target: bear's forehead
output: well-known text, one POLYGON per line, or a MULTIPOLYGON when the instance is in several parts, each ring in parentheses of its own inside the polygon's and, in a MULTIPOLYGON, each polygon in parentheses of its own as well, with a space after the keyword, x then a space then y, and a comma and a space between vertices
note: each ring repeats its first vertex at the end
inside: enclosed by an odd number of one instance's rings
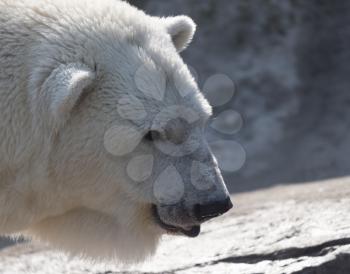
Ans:
POLYGON ((122 54, 118 48, 114 48, 115 56, 106 55, 107 68, 103 72, 109 76, 101 78, 108 81, 107 86, 115 86, 119 105, 122 104, 124 109, 138 109, 142 108, 148 113, 157 113, 170 106, 177 105, 189 108, 196 112, 202 120, 206 120, 211 114, 211 107, 205 99, 199 89, 187 66, 182 60, 179 55, 171 50, 141 47, 133 45, 121 47, 122 54))
POLYGON ((148 111, 156 110, 156 112, 164 112, 171 116, 176 116, 177 112, 187 113, 192 111, 200 120, 207 120, 211 113, 211 108, 199 90, 198 86, 188 68, 179 56, 171 56, 165 52, 159 51, 155 54, 152 52, 142 61, 136 69, 133 78, 137 94, 144 104, 148 111))

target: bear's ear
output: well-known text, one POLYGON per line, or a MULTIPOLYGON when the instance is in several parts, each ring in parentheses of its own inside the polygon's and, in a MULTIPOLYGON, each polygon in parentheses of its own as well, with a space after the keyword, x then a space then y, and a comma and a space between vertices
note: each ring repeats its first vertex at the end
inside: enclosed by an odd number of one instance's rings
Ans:
POLYGON ((169 34, 170 35, 175 46, 178 52, 180 52, 186 48, 187 46, 191 41, 194 35, 196 29, 196 25, 190 17, 183 15, 179 15, 181 16, 169 17, 163 19, 165 23, 166 29, 169 34))
POLYGON ((85 65, 78 63, 73 63, 69 64, 62 64, 52 71, 41 87, 40 92, 40 98, 36 98, 40 106, 42 112, 45 108, 45 112, 40 114, 48 115, 49 123, 57 130, 67 121, 73 108, 82 94, 85 88, 92 84, 95 78, 95 73, 85 65))

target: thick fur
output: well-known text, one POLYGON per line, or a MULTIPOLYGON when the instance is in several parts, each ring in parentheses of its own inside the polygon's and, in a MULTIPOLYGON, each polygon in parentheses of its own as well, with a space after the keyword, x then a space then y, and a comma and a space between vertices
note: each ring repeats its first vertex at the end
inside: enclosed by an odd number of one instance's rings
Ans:
MULTIPOLYGON (((139 260, 153 253, 163 232, 154 222, 151 215, 150 204, 155 203, 151 182, 142 185, 133 183, 127 178, 125 167, 130 158, 137 154, 137 150, 117 160, 107 152, 103 142, 106 131, 112 126, 127 123, 118 114, 117 105, 123 101, 131 113, 138 107, 121 97, 132 94, 151 116, 170 105, 183 105, 197 111, 202 125, 210 113, 210 107, 202 96, 178 53, 185 48, 192 38, 195 26, 191 19, 183 16, 170 18, 152 17, 122 1, 110 0, 89 1, 85 0, 0 0, 0 115, 0 233, 5 234, 21 233, 50 243, 74 254, 81 254, 99 258, 116 258, 122 261, 139 260), (181 79, 181 89, 190 91, 185 101, 181 96, 166 95, 163 101, 150 101, 143 93, 137 92, 134 76, 138 68, 145 65, 150 68, 162 67, 168 79, 181 79)), ((148 117, 134 125, 142 134, 149 126, 152 118, 148 117)), ((167 94, 171 94, 171 85, 167 85, 167 94)), ((118 140, 122 146, 128 140, 118 140)), ((215 159, 210 162, 216 167, 215 159)), ((226 193, 223 187, 220 193, 226 193)), ((195 197, 193 193, 189 197, 195 197)))

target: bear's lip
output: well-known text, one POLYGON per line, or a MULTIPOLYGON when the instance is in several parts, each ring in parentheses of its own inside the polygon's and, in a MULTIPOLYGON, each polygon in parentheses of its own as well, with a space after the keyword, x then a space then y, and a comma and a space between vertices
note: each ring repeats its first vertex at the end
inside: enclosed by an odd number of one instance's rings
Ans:
POLYGON ((181 227, 177 227, 173 225, 168 224, 163 221, 162 220, 159 215, 157 208, 157 206, 153 204, 152 207, 152 214, 156 223, 162 228, 171 234, 182 234, 189 237, 197 237, 200 233, 200 225, 194 225, 190 227, 188 228, 190 229, 185 229, 181 227))

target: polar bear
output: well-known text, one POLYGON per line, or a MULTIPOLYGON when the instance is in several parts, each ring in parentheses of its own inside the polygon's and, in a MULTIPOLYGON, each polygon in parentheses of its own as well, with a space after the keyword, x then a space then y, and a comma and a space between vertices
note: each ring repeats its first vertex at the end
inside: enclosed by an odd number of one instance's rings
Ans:
POLYGON ((211 107, 202 95, 179 53, 187 47, 195 32, 195 24, 188 16, 179 16, 162 18, 150 16, 125 2, 116 0, 0 0, 0 189, 0 234, 5 235, 21 234, 45 242, 65 251, 98 259, 115 259, 125 262, 141 260, 153 254, 162 235, 167 233, 192 237, 198 236, 202 222, 229 211, 232 205, 216 161, 203 135, 203 128, 211 113, 211 107))

